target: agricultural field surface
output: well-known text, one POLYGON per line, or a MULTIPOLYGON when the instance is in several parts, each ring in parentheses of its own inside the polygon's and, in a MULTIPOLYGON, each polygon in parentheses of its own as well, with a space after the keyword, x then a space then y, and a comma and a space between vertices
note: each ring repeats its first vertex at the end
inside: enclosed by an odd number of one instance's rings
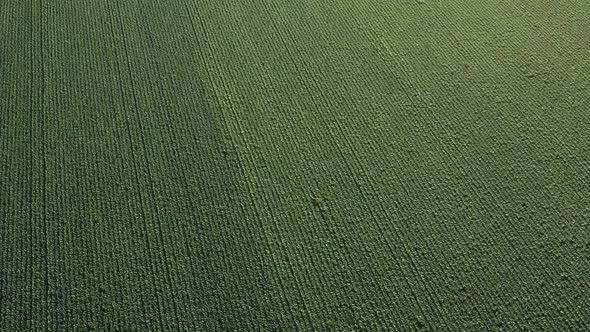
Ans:
POLYGON ((214 0, 0 0, 0 331, 590 331, 590 2, 579 0, 214 0))

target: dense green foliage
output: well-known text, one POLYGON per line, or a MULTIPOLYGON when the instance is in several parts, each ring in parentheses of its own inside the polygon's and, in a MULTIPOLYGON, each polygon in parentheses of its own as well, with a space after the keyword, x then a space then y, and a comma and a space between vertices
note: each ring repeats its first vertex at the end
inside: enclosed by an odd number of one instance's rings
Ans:
POLYGON ((590 5, 583 1, 353 0, 215 0, 102 0, 1 0, 0 5, 0 331, 75 330, 171 331, 192 330, 589 330, 590 324, 590 5))

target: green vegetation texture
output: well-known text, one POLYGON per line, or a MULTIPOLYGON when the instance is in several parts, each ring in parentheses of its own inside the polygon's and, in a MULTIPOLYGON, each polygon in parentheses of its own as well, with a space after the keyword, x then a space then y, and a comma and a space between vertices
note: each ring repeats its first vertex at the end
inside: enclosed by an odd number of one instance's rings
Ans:
POLYGON ((590 322, 590 5, 585 1, 469 0, 249 0, 125 0, 1 0, 0 5, 0 331, 151 331, 276 330, 589 331, 590 322))

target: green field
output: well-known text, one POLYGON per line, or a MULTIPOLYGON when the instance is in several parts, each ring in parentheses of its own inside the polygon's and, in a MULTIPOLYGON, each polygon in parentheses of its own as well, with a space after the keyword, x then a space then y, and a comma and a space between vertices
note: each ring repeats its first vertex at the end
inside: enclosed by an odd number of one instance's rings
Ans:
POLYGON ((227 0, 99 0, 1 0, 0 5, 0 331, 458 331, 590 331, 590 4, 584 1, 470 0, 227 0))

